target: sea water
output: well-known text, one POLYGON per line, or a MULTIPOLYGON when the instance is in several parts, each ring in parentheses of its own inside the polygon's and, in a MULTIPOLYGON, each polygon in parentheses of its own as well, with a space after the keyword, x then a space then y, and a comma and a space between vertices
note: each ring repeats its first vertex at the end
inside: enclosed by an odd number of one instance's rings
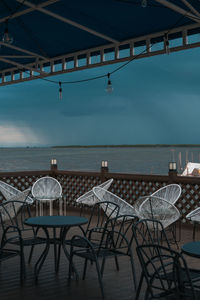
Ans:
POLYGON ((101 160, 107 160, 108 162, 109 172, 143 174, 159 174, 164 175, 168 173, 168 163, 171 161, 176 161, 180 173, 185 165, 186 161, 200 162, 200 147, 163 147, 115 147, 73 148, 0 148, 0 172, 20 171, 49 170, 50 168, 51 159, 56 159, 57 161, 58 169, 62 170, 83 171, 99 171, 101 167, 101 160))

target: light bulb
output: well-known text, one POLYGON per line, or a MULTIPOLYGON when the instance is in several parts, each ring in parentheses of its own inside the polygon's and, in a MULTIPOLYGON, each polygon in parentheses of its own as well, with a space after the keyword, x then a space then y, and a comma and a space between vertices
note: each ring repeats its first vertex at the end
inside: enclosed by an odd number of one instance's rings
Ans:
POLYGON ((110 73, 107 74, 108 78, 108 81, 106 89, 106 92, 110 94, 111 92, 112 94, 113 89, 112 84, 110 78, 110 73))
POLYGON ((142 8, 146 8, 147 6, 147 0, 141 0, 141 6, 142 8))
POLYGON ((170 49, 169 44, 168 36, 166 33, 164 39, 166 53, 169 54, 170 53, 170 49))
POLYGON ((9 44, 12 44, 13 42, 13 38, 11 34, 9 33, 8 28, 8 21, 6 21, 5 26, 5 30, 2 38, 2 42, 9 44))
POLYGON ((59 83, 59 99, 62 100, 62 88, 60 80, 59 83))

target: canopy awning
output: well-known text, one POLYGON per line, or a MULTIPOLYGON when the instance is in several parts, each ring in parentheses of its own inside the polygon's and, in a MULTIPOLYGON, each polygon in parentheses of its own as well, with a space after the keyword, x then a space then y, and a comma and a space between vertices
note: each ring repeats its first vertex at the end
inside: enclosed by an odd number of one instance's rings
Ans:
POLYGON ((0 0, 0 21, 1 25, 0 34, 0 85, 10 84, 58 74, 120 62, 132 59, 162 54, 169 50, 176 51, 200 46, 200 38, 188 41, 188 36, 200 33, 200 1, 196 0, 105 0, 98 1, 90 0, 75 0, 71 1, 61 0, 0 0), (3 42, 2 38, 7 27, 9 33, 13 38, 13 44, 3 42))

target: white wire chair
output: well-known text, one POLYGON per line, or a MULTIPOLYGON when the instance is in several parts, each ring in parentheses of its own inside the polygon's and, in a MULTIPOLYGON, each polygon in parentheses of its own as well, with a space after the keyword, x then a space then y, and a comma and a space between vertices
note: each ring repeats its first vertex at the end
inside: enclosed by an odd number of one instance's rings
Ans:
MULTIPOLYGON (((33 184, 32 189, 32 194, 35 200, 39 201, 41 205, 40 206, 40 215, 44 214, 43 213, 43 207, 42 203, 47 202, 49 202, 49 206, 50 210, 49 209, 49 214, 52 215, 53 211, 53 201, 56 200, 61 200, 62 198, 62 188, 60 183, 54 178, 49 176, 45 176, 45 177, 40 178, 33 184)), ((60 208, 61 211, 61 201, 59 202, 60 208)))
POLYGON ((195 240, 195 236, 196 228, 197 224, 200 224, 200 207, 197 207, 197 208, 186 215, 186 219, 190 220, 190 221, 194 222, 193 233, 193 240, 195 240))
MULTIPOLYGON (((112 202, 118 205, 119 207, 119 216, 128 215, 133 215, 134 218, 136 215, 136 213, 134 207, 116 195, 108 191, 103 188, 99 187, 94 187, 93 190, 93 192, 96 198, 100 201, 107 201, 112 202)), ((104 209, 103 205, 102 208, 104 209)))
POLYGON ((200 207, 197 208, 186 215, 186 218, 192 221, 199 222, 200 222, 200 207))
POLYGON ((159 189, 150 195, 153 196, 164 199, 173 204, 175 204, 179 198, 181 194, 182 190, 180 186, 181 185, 175 184, 169 184, 171 185, 167 185, 159 189))
POLYGON ((21 191, 11 185, 8 184, 2 181, 0 181, 0 191, 4 197, 6 199, 4 200, 11 201, 9 200, 16 201, 25 201, 29 204, 32 204, 34 201, 29 195, 31 187, 23 191, 21 191))
POLYGON ((175 206, 175 205, 168 201, 162 198, 160 198, 156 196, 151 195, 149 196, 140 197, 136 202, 134 206, 136 213, 136 214, 139 218, 140 219, 153 219, 157 220, 161 222, 164 228, 166 228, 178 220, 181 216, 179 211, 175 206))
MULTIPOLYGON (((85 204, 89 206, 92 206, 98 202, 99 202, 99 200, 96 196, 93 191, 93 189, 89 191, 84 194, 78 198, 77 197, 76 202, 81 204, 85 204)), ((108 190, 111 185, 113 181, 113 179, 110 179, 104 182, 100 185, 97 186, 103 188, 105 188, 103 189, 108 190)))

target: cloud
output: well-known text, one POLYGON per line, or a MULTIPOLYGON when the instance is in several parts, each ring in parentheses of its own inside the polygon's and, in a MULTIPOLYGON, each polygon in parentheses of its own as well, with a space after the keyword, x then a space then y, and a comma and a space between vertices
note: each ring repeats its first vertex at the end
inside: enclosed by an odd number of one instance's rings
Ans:
POLYGON ((40 140, 39 139, 33 132, 30 128, 21 127, 16 127, 12 125, 0 125, 0 146, 22 146, 31 145, 40 144, 40 140))

